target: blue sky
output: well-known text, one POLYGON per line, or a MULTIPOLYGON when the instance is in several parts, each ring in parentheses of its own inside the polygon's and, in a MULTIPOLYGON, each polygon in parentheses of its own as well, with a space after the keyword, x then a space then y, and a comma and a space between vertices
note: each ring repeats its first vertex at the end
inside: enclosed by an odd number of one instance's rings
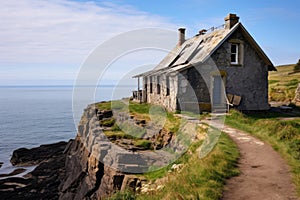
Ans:
MULTIPOLYGON (((82 64, 91 52, 100 44, 119 34, 136 29, 154 27, 168 29, 176 31, 178 27, 187 27, 187 36, 193 36, 201 29, 224 24, 224 17, 229 13, 235 13, 239 16, 240 20, 260 45, 275 65, 296 63, 300 57, 300 39, 299 34, 300 24, 299 1, 269 1, 262 1, 254 0, 250 1, 216 0, 184 0, 177 1, 165 0, 155 3, 152 1, 138 0, 89 1, 77 0, 12 0, 0 2, 0 85, 47 85, 72 84, 82 64)), ((121 76, 116 69, 116 76, 103 77, 103 83, 111 83, 118 80, 121 76)), ((165 54, 160 52, 157 56, 152 56, 152 63, 158 62, 165 54)), ((149 59, 144 62, 149 63, 149 59)))

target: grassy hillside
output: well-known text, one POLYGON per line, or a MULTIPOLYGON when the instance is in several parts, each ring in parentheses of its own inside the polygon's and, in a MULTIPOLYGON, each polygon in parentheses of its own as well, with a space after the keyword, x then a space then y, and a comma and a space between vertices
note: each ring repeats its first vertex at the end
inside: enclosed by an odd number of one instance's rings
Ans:
POLYGON ((278 66, 275 68, 279 71, 273 71, 269 73, 269 95, 270 101, 278 101, 289 102, 293 100, 295 96, 295 90, 297 86, 300 81, 300 71, 294 74, 294 70, 295 64, 290 64, 292 65, 286 65, 278 66))

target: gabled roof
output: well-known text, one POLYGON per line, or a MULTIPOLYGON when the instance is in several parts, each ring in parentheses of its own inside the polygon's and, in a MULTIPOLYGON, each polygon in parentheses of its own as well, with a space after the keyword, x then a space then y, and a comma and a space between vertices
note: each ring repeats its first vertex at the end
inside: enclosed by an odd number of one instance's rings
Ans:
POLYGON ((168 71, 179 71, 181 70, 199 63, 203 63, 225 42, 238 28, 249 43, 256 51, 260 57, 265 63, 269 71, 276 71, 276 69, 270 60, 245 28, 241 23, 238 23, 230 29, 226 29, 224 28, 215 30, 209 33, 202 35, 199 34, 187 40, 181 45, 177 45, 153 70, 136 75, 134 78, 136 77, 152 75, 163 72, 168 71))

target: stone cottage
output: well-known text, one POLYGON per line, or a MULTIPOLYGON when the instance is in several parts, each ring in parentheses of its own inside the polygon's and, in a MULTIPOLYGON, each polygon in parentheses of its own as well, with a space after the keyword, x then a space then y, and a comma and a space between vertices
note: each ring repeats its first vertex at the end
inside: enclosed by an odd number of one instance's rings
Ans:
POLYGON ((235 107, 240 110, 269 110, 268 97, 268 71, 277 71, 270 60, 245 28, 239 21, 239 17, 235 14, 229 14, 225 19, 225 24, 216 28, 214 27, 209 30, 202 30, 195 36, 189 39, 185 39, 185 28, 179 28, 179 42, 171 52, 152 70, 133 76, 138 79, 139 90, 134 92, 134 98, 141 102, 145 102, 162 105, 168 110, 172 111, 179 110, 197 111, 210 110, 225 108, 229 105, 235 107), (140 88, 140 77, 143 83, 140 88))

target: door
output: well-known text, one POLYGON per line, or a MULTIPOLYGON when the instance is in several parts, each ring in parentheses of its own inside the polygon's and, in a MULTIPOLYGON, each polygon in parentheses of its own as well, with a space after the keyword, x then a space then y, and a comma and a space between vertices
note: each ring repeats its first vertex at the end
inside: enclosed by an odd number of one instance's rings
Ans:
POLYGON ((223 103, 224 93, 224 85, 222 76, 213 76, 213 82, 212 97, 212 101, 214 106, 218 105, 222 105, 224 102, 223 103))

